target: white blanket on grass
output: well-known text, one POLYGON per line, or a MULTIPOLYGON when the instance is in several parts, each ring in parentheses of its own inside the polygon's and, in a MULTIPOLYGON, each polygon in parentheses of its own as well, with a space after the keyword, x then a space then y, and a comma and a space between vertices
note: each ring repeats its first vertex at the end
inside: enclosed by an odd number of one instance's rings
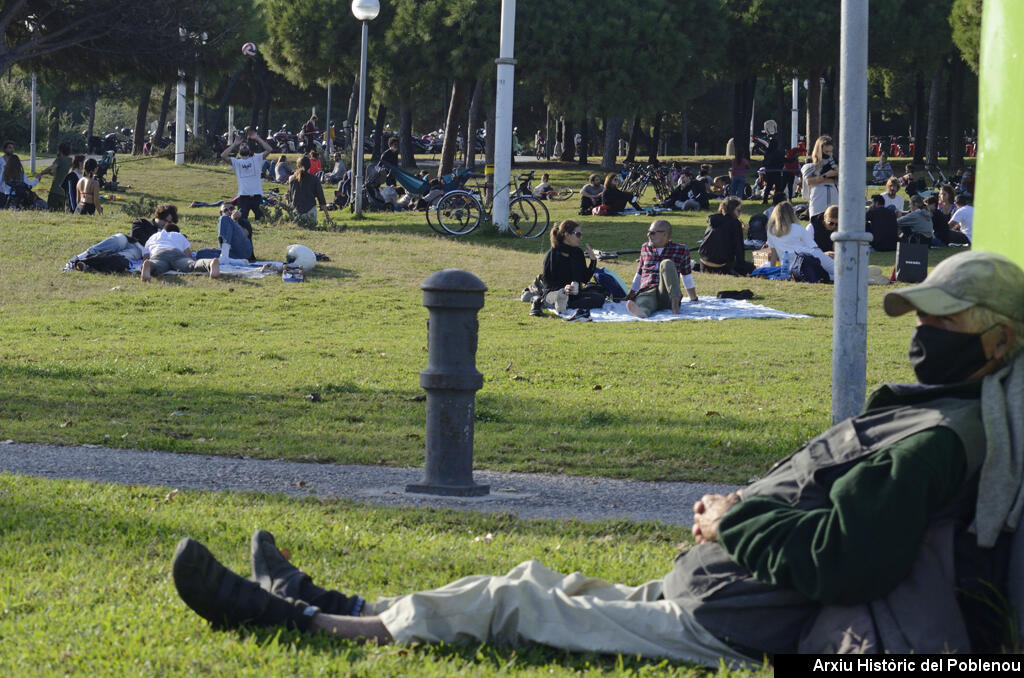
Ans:
MULTIPOLYGON (((745 300, 719 299, 714 296, 698 297, 698 302, 682 301, 680 314, 676 315, 669 310, 658 311, 645 319, 636 318, 626 310, 626 302, 607 302, 600 308, 591 310, 591 319, 595 322, 617 322, 652 321, 657 322, 679 320, 721 320, 735 318, 808 318, 808 315, 788 313, 753 303, 745 300)), ((571 317, 575 310, 571 308, 563 317, 571 317)))
MULTIPOLYGON (((244 264, 233 263, 229 264, 221 264, 220 271, 222 276, 242 277, 249 279, 260 279, 272 275, 280 274, 283 269, 283 263, 271 261, 257 261, 244 264)), ((205 271, 185 272, 170 270, 163 275, 185 275, 196 273, 206 275, 205 271)), ((132 271, 137 271, 133 261, 132 271)), ((141 261, 138 266, 141 267, 141 261)))

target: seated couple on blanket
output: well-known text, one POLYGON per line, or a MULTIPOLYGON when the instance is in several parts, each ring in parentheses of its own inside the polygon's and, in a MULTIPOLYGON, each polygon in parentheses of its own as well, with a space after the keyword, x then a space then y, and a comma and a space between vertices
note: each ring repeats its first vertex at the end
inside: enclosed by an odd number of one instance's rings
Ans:
MULTIPOLYGON (((582 230, 578 222, 566 219, 551 230, 550 237, 552 246, 545 257, 541 281, 545 290, 533 299, 532 315, 543 315, 542 307, 552 308, 560 315, 564 315, 569 308, 577 310, 568 320, 590 320, 590 309, 602 307, 609 291, 604 285, 590 281, 595 275, 597 256, 589 244, 581 248, 582 230)), ((671 309, 673 313, 679 314, 683 287, 692 302, 698 300, 691 272, 690 254, 686 246, 670 241, 671 227, 667 220, 660 219, 653 222, 648 231, 648 242, 642 246, 638 268, 627 296, 627 310, 636 317, 645 318, 662 309, 671 309)))

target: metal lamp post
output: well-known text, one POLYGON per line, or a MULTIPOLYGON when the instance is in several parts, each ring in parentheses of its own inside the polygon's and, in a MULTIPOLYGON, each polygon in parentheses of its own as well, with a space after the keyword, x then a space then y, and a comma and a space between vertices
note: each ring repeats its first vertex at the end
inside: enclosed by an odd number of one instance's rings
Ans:
POLYGON ((378 0, 352 0, 351 10, 356 19, 362 22, 361 56, 359 82, 359 107, 357 145, 355 151, 356 160, 354 178, 351 189, 354 193, 354 212, 356 217, 362 217, 362 194, 364 153, 363 146, 365 130, 366 106, 366 82, 367 60, 368 22, 376 18, 380 10, 380 4, 378 0))

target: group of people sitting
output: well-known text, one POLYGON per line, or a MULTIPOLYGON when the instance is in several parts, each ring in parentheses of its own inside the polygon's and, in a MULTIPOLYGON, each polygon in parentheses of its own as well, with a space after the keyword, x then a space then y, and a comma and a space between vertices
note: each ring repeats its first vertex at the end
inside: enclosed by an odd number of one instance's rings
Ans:
POLYGON ((89 215, 103 212, 100 200, 100 183, 96 177, 98 162, 83 155, 71 155, 70 145, 65 141, 59 145, 57 155, 52 164, 39 172, 32 179, 28 178, 12 141, 5 141, 3 147, 3 154, 0 158, 0 206, 15 209, 48 209, 52 211, 65 211, 89 215), (40 178, 46 175, 53 176, 46 200, 38 197, 33 188, 38 185, 40 178))
POLYGON ((179 215, 176 205, 166 203, 159 205, 151 219, 139 219, 133 222, 129 233, 117 233, 90 247, 70 261, 71 267, 78 270, 129 271, 137 264, 141 279, 146 282, 169 271, 206 273, 212 278, 219 278, 222 265, 248 265, 255 260, 251 224, 231 202, 221 205, 218 223, 218 248, 201 249, 193 253, 191 243, 178 226, 179 215), (111 258, 118 263, 112 267, 111 258))
MULTIPOLYGON (((616 296, 604 283, 594 281, 598 254, 588 244, 584 245, 582 227, 576 220, 564 220, 550 231, 551 247, 545 256, 542 273, 536 284, 540 287, 532 300, 531 315, 542 316, 544 307, 564 316, 570 308, 576 312, 566 320, 590 320, 590 310, 602 307, 609 295, 616 296)), ((660 310, 670 309, 675 314, 680 314, 683 288, 691 302, 697 302, 698 298, 693 280, 690 254, 687 246, 671 241, 671 226, 667 220, 657 219, 651 225, 647 233, 648 239, 641 247, 638 267, 624 299, 629 313, 639 318, 646 318, 660 310)))

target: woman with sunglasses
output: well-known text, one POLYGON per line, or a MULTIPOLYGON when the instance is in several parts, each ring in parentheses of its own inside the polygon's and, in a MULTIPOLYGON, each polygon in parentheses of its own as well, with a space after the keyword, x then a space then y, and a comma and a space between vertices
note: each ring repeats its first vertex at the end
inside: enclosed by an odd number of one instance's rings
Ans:
POLYGON ((564 220, 553 228, 550 233, 551 248, 545 256, 542 276, 547 292, 545 296, 536 298, 531 311, 532 315, 542 315, 541 306, 546 305, 562 315, 570 308, 578 309, 570 320, 590 320, 589 310, 603 305, 605 298, 604 290, 598 286, 585 287, 593 276, 598 258, 589 244, 581 247, 583 233, 580 224, 573 220, 564 220), (590 259, 589 266, 585 260, 590 259))

